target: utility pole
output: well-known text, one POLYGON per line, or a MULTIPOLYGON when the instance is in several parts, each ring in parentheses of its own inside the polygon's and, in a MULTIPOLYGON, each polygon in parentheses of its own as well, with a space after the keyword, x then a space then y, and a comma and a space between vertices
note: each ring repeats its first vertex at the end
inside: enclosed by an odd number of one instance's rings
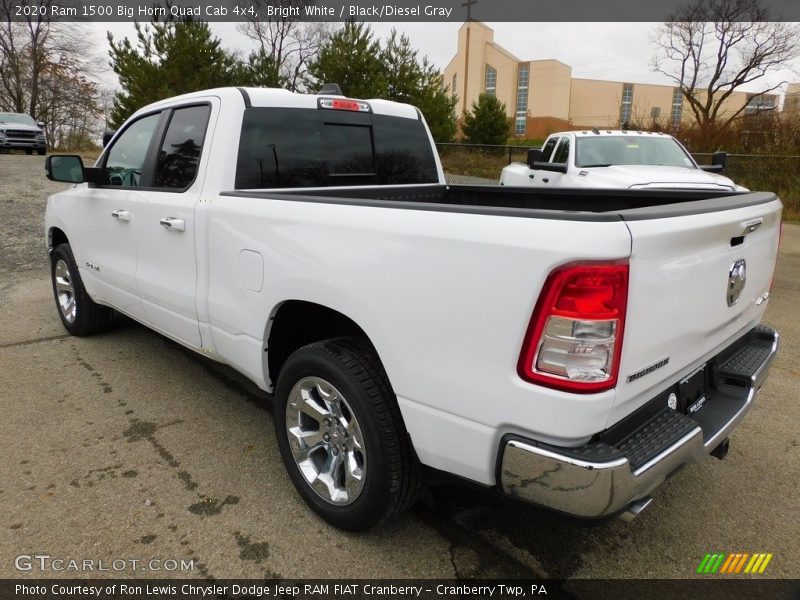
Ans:
POLYGON ((466 25, 467 23, 466 36, 466 44, 465 65, 462 101, 462 114, 467 113, 467 94, 468 84, 469 62, 470 38, 471 6, 477 4, 478 0, 464 0, 466 1, 460 5, 467 8, 466 25))

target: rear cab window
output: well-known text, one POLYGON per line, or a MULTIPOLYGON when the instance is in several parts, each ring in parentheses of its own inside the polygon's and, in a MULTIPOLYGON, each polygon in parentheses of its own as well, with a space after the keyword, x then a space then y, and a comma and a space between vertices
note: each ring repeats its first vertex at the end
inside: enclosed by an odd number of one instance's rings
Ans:
POLYGON ((438 173, 431 143, 422 120, 371 113, 307 108, 251 107, 245 110, 238 153, 235 189, 248 189, 417 184, 438 183, 438 173))

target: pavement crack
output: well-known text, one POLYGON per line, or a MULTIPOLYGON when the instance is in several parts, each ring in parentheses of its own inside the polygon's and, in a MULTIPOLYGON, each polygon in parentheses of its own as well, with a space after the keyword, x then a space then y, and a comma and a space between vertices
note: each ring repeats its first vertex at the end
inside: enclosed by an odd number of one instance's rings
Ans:
POLYGON ((7 343, 0 344, 0 349, 19 347, 37 344, 46 342, 51 341, 59 340, 71 337, 71 334, 61 334, 61 335, 45 337, 15 342, 7 343))

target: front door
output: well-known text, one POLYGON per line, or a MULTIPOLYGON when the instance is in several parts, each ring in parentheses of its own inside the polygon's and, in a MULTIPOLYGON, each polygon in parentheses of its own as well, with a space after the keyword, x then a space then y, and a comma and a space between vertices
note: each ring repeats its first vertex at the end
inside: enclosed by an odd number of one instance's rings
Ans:
POLYGON ((102 159, 103 181, 98 185, 85 188, 78 203, 78 231, 74 250, 83 281, 92 297, 101 303, 108 304, 137 319, 144 319, 144 313, 137 289, 135 276, 138 258, 135 228, 140 217, 139 210, 146 202, 145 193, 140 188, 148 176, 147 161, 149 150, 162 114, 158 112, 142 117, 131 123, 117 137, 102 159))

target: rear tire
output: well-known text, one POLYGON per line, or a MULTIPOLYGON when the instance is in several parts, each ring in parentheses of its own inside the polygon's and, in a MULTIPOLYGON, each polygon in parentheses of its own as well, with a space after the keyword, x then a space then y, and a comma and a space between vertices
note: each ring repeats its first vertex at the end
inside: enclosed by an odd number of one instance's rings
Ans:
POLYGON ((421 485, 419 468, 394 395, 384 370, 373 348, 364 340, 349 337, 331 339, 311 344, 297 350, 288 358, 280 373, 274 397, 274 416, 280 453, 293 484, 311 509, 333 526, 350 531, 365 530, 398 516, 416 501, 421 485))
POLYGON ((85 289, 69 243, 63 243, 56 247, 51 256, 51 278, 57 309, 63 325, 70 334, 78 336, 87 336, 107 330, 111 325, 114 314, 113 309, 95 303, 89 296, 85 289))

